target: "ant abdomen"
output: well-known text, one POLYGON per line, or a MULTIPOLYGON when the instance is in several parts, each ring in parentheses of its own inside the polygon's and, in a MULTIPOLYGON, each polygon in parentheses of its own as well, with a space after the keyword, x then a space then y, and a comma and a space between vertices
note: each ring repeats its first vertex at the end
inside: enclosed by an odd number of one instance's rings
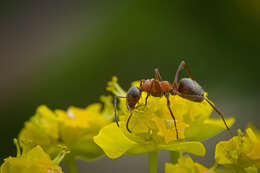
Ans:
MULTIPOLYGON (((178 90, 181 94, 192 95, 198 96, 202 96, 204 95, 204 91, 200 85, 195 81, 190 78, 184 78, 180 80, 180 84, 179 85, 178 90)), ((200 101, 202 100, 198 98, 197 100, 195 99, 192 101, 200 101)))

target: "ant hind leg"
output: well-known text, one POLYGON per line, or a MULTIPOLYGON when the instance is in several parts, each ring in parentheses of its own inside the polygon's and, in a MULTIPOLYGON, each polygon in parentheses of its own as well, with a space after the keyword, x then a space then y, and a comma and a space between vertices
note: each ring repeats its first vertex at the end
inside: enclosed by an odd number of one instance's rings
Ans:
POLYGON ((215 113, 216 111, 219 116, 220 116, 224 123, 227 129, 230 133, 232 137, 234 136, 232 132, 228 126, 224 118, 224 115, 216 108, 217 107, 213 105, 208 98, 204 97, 204 98, 207 102, 215 111, 215 113))
POLYGON ((185 68, 185 69, 187 72, 189 76, 192 80, 194 80, 193 76, 185 61, 182 61, 179 66, 176 73, 174 81, 174 84, 173 82, 175 90, 177 90, 178 86, 177 88, 177 84, 180 78, 181 71, 185 68))
POLYGON ((232 137, 233 136, 234 136, 232 132, 228 126, 224 118, 224 115, 218 110, 216 106, 213 106, 215 105, 211 103, 209 99, 203 96, 191 95, 189 95, 178 93, 178 95, 184 98, 192 101, 197 100, 199 100, 200 98, 201 101, 206 100, 209 105, 214 109, 216 113, 220 116, 223 121, 225 125, 227 130, 228 130, 232 137))

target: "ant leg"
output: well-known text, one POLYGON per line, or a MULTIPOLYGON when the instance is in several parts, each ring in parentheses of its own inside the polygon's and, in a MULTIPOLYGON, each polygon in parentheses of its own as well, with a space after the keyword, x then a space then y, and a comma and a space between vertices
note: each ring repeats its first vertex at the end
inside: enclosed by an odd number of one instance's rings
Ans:
POLYGON ((145 101, 145 106, 146 108, 148 97, 150 96, 151 92, 154 82, 154 80, 152 80, 152 83, 148 92, 147 91, 147 95, 145 101))
POLYGON ((118 98, 126 98, 128 97, 120 96, 114 96, 114 106, 115 120, 118 127, 119 127, 118 119, 116 115, 116 111, 117 101, 118 98))
POLYGON ((165 96, 167 100, 167 106, 174 121, 175 128, 176 132, 176 135, 177 141, 179 137, 178 136, 178 132, 176 122, 176 120, 174 116, 170 107, 170 105, 169 94, 167 93, 165 93, 165 96))
POLYGON ((156 80, 162 81, 162 77, 161 77, 158 69, 156 68, 154 69, 155 73, 156 80))
POLYGON ((129 123, 132 116, 133 111, 132 110, 128 104, 127 102, 128 111, 129 110, 130 111, 130 115, 127 120, 126 127, 129 132, 130 134, 131 132, 131 130, 129 128, 129 123))
POLYGON ((174 86, 177 91, 178 86, 177 85, 177 84, 180 78, 181 71, 185 68, 189 76, 193 81, 194 79, 190 70, 185 62, 186 61, 182 61, 179 66, 176 73, 174 81, 174 86))
POLYGON ((150 96, 150 92, 146 94, 148 95, 146 96, 144 108, 147 106, 148 97, 150 96))
POLYGON ((215 111, 220 116, 224 123, 228 131, 230 132, 231 136, 233 136, 233 134, 227 124, 224 118, 224 115, 215 107, 217 106, 215 106, 211 103, 209 99, 203 96, 189 95, 178 93, 178 95, 182 97, 192 101, 197 100, 199 100, 200 98, 201 101, 206 100, 207 102, 215 111))
POLYGON ((233 138, 233 133, 232 132, 228 126, 224 118, 224 115, 215 107, 217 106, 215 106, 210 102, 208 98, 204 97, 204 98, 208 103, 218 114, 222 119, 227 129, 230 133, 233 138))
POLYGON ((144 82, 144 80, 141 80, 140 83, 139 88, 141 88, 144 82))

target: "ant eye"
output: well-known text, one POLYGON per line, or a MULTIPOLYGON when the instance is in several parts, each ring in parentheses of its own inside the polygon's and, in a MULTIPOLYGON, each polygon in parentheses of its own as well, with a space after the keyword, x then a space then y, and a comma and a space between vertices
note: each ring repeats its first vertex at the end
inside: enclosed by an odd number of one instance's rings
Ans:
POLYGON ((141 94, 140 95, 140 91, 138 87, 134 86, 132 87, 128 90, 127 95, 128 96, 135 98, 139 98, 141 94))

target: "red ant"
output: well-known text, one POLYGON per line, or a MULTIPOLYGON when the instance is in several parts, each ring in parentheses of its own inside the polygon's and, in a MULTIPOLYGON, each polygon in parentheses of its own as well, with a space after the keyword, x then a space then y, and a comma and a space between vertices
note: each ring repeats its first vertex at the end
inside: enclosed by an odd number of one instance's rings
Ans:
POLYGON ((126 98, 126 103, 127 107, 130 112, 130 115, 127 121, 126 126, 127 130, 131 133, 131 132, 128 126, 130 120, 134 109, 140 98, 142 92, 148 92, 145 100, 145 106, 147 105, 147 101, 149 96, 151 95, 155 97, 160 97, 164 96, 167 100, 167 105, 170 113, 174 121, 175 128, 176 132, 176 137, 178 140, 178 132, 175 118, 170 107, 169 94, 173 95, 177 95, 194 102, 201 102, 206 100, 209 105, 215 110, 222 119, 228 131, 232 134, 225 120, 223 115, 204 95, 204 91, 200 85, 195 81, 189 69, 184 61, 182 61, 179 66, 176 73, 173 85, 167 81, 163 81, 158 70, 159 69, 155 69, 155 79, 141 80, 139 87, 134 86, 130 87, 128 91, 126 96, 115 96, 114 101, 115 120, 119 128, 118 120, 116 114, 117 98, 126 98), (190 78, 184 78, 180 80, 179 85, 178 82, 180 78, 181 71, 185 68, 190 78))

